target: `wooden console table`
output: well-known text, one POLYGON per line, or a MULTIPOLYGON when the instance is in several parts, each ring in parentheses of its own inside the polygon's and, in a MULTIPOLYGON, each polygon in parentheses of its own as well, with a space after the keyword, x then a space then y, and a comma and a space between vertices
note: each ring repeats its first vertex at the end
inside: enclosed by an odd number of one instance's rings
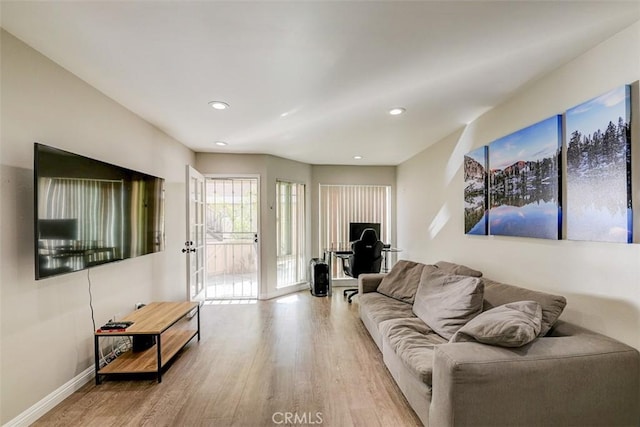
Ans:
POLYGON ((200 342, 200 305, 196 302, 153 302, 132 313, 121 320, 135 322, 125 330, 115 331, 96 331, 94 335, 95 367, 95 378, 97 386, 101 381, 101 376, 115 374, 156 373, 159 384, 162 378, 162 369, 193 337, 197 336, 200 342), (136 335, 149 335, 155 337, 155 345, 145 350, 139 352, 127 351, 100 369, 99 340, 104 337, 125 336, 134 336, 136 335), (197 330, 172 328, 177 322, 196 309, 197 321, 197 330))

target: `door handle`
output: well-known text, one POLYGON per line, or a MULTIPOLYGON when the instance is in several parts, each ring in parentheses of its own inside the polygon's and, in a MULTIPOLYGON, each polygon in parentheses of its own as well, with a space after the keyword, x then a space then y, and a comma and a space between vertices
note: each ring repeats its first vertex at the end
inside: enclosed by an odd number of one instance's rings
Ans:
POLYGON ((196 252, 196 248, 190 247, 194 245, 193 241, 186 241, 185 244, 185 248, 182 249, 182 253, 191 253, 196 252))

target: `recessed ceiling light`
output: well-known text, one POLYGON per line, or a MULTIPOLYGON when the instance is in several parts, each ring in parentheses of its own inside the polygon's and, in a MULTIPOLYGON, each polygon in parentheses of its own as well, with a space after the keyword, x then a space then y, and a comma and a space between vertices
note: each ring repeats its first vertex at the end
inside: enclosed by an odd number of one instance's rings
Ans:
POLYGON ((214 143, 218 146, 227 146, 228 144, 227 142, 221 141, 217 141, 214 143))
POLYGON ((359 155, 357 155, 352 158, 356 160, 361 160, 363 157, 359 155))
POLYGON ((395 107, 389 110, 389 112, 390 115, 398 115, 403 114, 406 110, 405 108, 401 107, 395 107))
POLYGON ((213 101, 209 102, 209 104, 211 107, 217 110, 224 110, 229 108, 230 106, 226 102, 218 101, 213 101))

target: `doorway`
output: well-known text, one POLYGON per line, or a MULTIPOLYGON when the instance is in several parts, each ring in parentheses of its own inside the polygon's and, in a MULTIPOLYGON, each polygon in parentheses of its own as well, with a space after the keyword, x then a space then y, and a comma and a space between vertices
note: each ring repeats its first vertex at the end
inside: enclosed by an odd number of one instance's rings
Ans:
POLYGON ((207 177, 205 181, 206 249, 206 277, 205 296, 206 300, 227 299, 254 299, 258 298, 259 280, 259 181, 257 177, 207 177))

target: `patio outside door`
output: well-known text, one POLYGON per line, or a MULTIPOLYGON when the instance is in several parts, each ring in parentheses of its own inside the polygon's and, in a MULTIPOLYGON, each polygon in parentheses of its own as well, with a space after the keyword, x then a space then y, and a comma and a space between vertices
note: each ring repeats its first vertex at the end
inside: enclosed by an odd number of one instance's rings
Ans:
POLYGON ((207 177, 206 185, 206 299, 254 299, 258 297, 259 259, 258 218, 259 214, 258 191, 258 178, 225 178, 207 177))

